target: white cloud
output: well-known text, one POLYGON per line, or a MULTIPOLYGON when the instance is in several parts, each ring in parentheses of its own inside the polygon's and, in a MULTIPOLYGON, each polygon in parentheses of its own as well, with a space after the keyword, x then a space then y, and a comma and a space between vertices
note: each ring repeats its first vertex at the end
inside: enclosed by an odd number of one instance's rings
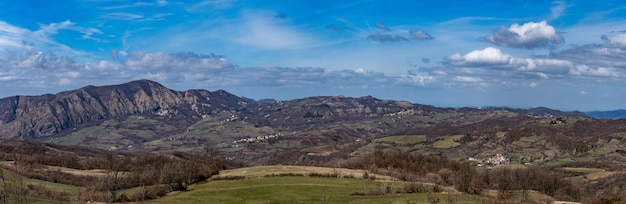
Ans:
POLYGON ((98 61, 100 62, 91 63, 87 63, 83 65, 83 67, 86 71, 90 71, 96 73, 104 73, 112 71, 120 70, 122 65, 115 63, 114 63, 107 61, 98 61))
POLYGON ((427 75, 409 74, 411 75, 407 75, 401 76, 398 80, 398 82, 404 84, 408 84, 420 86, 425 86, 433 83, 437 81, 436 80, 433 76, 427 75))
POLYGON ((22 42, 24 39, 26 34, 31 32, 28 30, 11 25, 3 21, 0 21, 0 49, 13 48, 18 48, 22 46, 22 42))
POLYGON ((520 58, 501 52, 501 50, 491 47, 480 50, 475 50, 463 55, 456 53, 445 58, 445 64, 463 68, 459 70, 459 72, 466 73, 474 73, 481 70, 498 70, 512 73, 516 72, 531 73, 542 78, 547 79, 549 74, 562 75, 567 74, 570 69, 574 68, 574 63, 566 60, 550 58, 520 58))
POLYGON ((626 48, 626 33, 620 33, 616 35, 611 37, 602 36, 605 40, 605 46, 609 47, 626 48))
POLYGON ((569 68, 573 67, 573 63, 569 61, 565 60, 555 59, 530 58, 523 58, 524 62, 519 62, 527 64, 522 66, 521 65, 520 70, 526 70, 524 71, 547 68, 552 69, 565 68, 569 68))
POLYGON ((456 65, 469 66, 479 66, 500 65, 504 65, 509 64, 513 57, 507 54, 503 54, 498 48, 488 47, 482 50, 475 50, 468 53, 462 56, 459 54, 454 54, 447 57, 445 59, 452 64, 456 65))
POLYGON ((587 95, 590 94, 586 91, 582 90, 578 93, 581 95, 587 95))
POLYGON ((465 62, 471 63, 474 64, 507 64, 511 60, 512 56, 507 54, 503 54, 499 49, 489 47, 482 50, 477 50, 470 52, 467 54, 463 56, 465 62))
POLYGON ((535 48, 548 47, 554 44, 560 44, 564 42, 563 37, 558 34, 553 26, 548 25, 546 21, 542 21, 537 23, 533 22, 528 22, 520 26, 519 24, 512 24, 509 28, 501 27, 493 33, 485 38, 485 40, 496 45, 505 47, 522 48, 532 49, 535 48))
POLYGON ((127 59, 123 61, 123 65, 132 70, 149 70, 153 71, 158 70, 208 70, 212 71, 230 68, 235 66, 223 57, 212 55, 203 55, 190 52, 184 52, 171 54, 159 52, 158 53, 136 52, 128 53, 127 59))
POLYGON ((570 74, 578 76, 588 76, 609 77, 613 77, 615 78, 620 77, 620 73, 615 69, 613 68, 599 67, 595 69, 589 67, 585 65, 579 65, 574 69, 570 70, 570 74))
POLYGON ((626 49, 621 48, 612 46, 608 46, 605 42, 605 44, 588 44, 574 47, 558 52, 550 53, 552 58, 562 59, 574 62, 575 63, 589 66, 594 67, 613 67, 622 69, 626 68, 626 49))
POLYGON ((476 83, 484 81, 480 78, 468 76, 456 76, 454 79, 455 81, 469 83, 476 83))

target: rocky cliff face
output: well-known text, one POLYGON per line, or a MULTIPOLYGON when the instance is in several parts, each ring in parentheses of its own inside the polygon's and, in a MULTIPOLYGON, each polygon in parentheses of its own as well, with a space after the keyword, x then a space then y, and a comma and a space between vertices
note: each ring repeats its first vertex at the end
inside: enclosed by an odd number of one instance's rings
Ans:
POLYGON ((141 114, 165 116, 174 116, 197 117, 219 111, 234 109, 246 104, 245 100, 221 90, 214 92, 203 90, 190 90, 183 92, 173 91, 155 82, 144 80, 140 80, 118 85, 97 87, 89 86, 76 90, 39 96, 16 96, 0 99, 0 137, 14 136, 34 138, 54 135, 68 128, 85 123, 113 117, 121 117, 136 114, 141 114))

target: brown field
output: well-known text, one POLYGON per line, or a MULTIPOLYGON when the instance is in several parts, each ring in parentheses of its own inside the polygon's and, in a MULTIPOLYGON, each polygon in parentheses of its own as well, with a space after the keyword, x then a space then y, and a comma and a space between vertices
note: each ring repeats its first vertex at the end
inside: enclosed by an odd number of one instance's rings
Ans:
MULTIPOLYGON (((59 171, 65 173, 67 173, 78 176, 105 176, 106 174, 106 170, 100 169, 83 170, 79 169, 75 169, 63 167, 47 165, 42 165, 42 168, 32 169, 35 171, 59 171)), ((14 167, 14 161, 0 161, 0 166, 13 167, 14 167)))
MULTIPOLYGON (((218 179, 221 178, 233 177, 238 176, 236 177, 242 176, 246 178, 259 178, 267 176, 285 174, 300 174, 306 176, 310 174, 334 175, 335 174, 339 177, 344 177, 363 178, 364 170, 359 170, 343 168, 318 167, 312 166, 302 166, 280 165, 274 166, 259 166, 242 168, 220 171, 220 173, 213 177, 218 179)), ((394 178, 387 176, 376 174, 371 173, 367 172, 370 177, 374 177, 378 180, 395 180, 394 178)))

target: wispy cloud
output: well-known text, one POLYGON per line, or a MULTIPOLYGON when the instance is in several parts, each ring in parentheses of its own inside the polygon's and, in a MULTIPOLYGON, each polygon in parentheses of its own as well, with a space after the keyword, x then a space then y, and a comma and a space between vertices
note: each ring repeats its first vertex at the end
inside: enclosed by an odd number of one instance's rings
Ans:
POLYGON ((9 24, 3 21, 0 21, 0 50, 11 51, 18 51, 24 48, 29 49, 34 48, 45 49, 52 52, 60 54, 65 54, 75 56, 85 55, 85 53, 81 51, 75 50, 64 44, 59 43, 52 39, 53 35, 58 34, 60 30, 74 30, 85 34, 89 32, 95 33, 96 31, 76 26, 73 22, 67 20, 59 23, 41 24, 38 30, 30 30, 9 24))
POLYGON ((454 79, 455 81, 469 83, 476 83, 484 81, 480 78, 468 76, 456 76, 454 79))
POLYGON ((229 8, 233 6, 237 3, 237 0, 202 0, 202 1, 188 5, 187 5, 185 9, 190 12, 201 12, 206 11, 207 8, 212 10, 215 9, 222 10, 220 9, 225 9, 229 8))
POLYGON ((139 19, 139 21, 158 21, 165 20, 167 16, 170 16, 174 14, 170 13, 158 13, 151 16, 149 16, 145 18, 139 19))
POLYGON ((302 31, 286 22, 280 21, 265 12, 249 12, 244 13, 239 23, 233 26, 225 26, 233 32, 235 41, 246 46, 250 46, 262 49, 274 50, 287 49, 296 49, 314 46, 315 40, 307 33, 302 31))
POLYGON ((30 31, 26 29, 20 28, 9 24, 3 21, 0 21, 0 49, 17 48, 22 47, 23 45, 24 40, 26 40, 25 37, 30 31))
POLYGON ((344 31, 349 29, 348 27, 342 26, 344 27, 339 27, 339 26, 332 24, 330 24, 325 27, 327 28, 334 31, 344 31))
POLYGON ((112 13, 106 13, 100 16, 104 19, 115 20, 122 20, 127 21, 140 19, 144 17, 143 15, 133 13, 125 12, 116 12, 112 13))
POLYGON ((420 40, 430 40, 435 39, 432 36, 424 31, 420 30, 416 30, 414 31, 410 31, 410 35, 413 39, 420 40))
POLYGON ((376 28, 377 28, 384 31, 391 31, 385 24, 378 22, 375 23, 376 28))
POLYGON ((549 16, 548 20, 552 20, 557 19, 563 15, 568 6, 565 2, 561 1, 554 1, 552 7, 550 8, 551 12, 550 16, 549 16))
POLYGON ((100 35, 104 33, 98 29, 94 28, 87 28, 81 29, 83 28, 79 29, 78 30, 83 34, 82 38, 96 41, 100 42, 103 40, 101 39, 93 36, 96 35, 100 35))
MULTIPOLYGON (((107 10, 125 9, 139 7, 149 6, 153 6, 154 5, 153 3, 143 2, 134 2, 136 3, 111 6, 102 7, 102 9, 107 10)), ((165 2, 167 2, 166 0, 165 2)))
POLYGON ((385 42, 392 42, 405 41, 409 41, 408 39, 404 37, 399 35, 383 34, 372 34, 368 36, 368 39, 370 39, 374 41, 385 42))

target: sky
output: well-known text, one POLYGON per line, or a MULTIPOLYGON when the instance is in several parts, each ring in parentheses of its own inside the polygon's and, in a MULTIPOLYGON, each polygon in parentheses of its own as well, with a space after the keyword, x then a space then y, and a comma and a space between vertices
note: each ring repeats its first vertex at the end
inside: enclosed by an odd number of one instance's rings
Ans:
POLYGON ((594 1, 495 0, 491 1, 337 0, 300 1, 240 0, 108 0, 24 1, 0 0, 0 98, 16 95, 38 95, 75 89, 90 85, 113 85, 140 79, 150 79, 176 91, 192 89, 225 90, 236 95, 256 99, 271 98, 285 100, 314 96, 366 96, 446 107, 502 106, 524 108, 540 106, 569 111, 609 110, 626 108, 626 3, 620 0, 594 1))

